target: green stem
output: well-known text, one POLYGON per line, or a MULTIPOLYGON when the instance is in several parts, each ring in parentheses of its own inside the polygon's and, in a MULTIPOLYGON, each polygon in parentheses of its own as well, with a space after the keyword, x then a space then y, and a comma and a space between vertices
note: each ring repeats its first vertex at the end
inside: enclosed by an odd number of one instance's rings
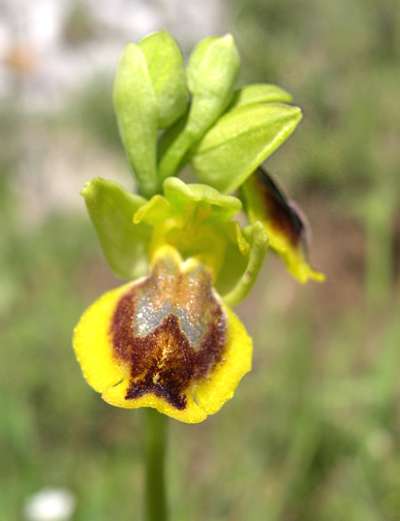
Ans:
POLYGON ((146 465, 145 488, 145 521, 167 521, 168 517, 165 481, 165 463, 166 449, 167 427, 167 418, 152 408, 145 409, 146 431, 145 451, 146 465))

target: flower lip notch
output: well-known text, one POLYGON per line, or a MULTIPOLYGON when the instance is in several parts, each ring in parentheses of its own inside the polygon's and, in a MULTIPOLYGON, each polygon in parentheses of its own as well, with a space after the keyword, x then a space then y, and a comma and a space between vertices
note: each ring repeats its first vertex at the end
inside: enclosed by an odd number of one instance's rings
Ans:
POLYGON ((159 248, 153 260, 149 275, 107 293, 92 305, 83 315, 75 330, 74 347, 84 374, 89 384, 102 394, 104 400, 113 405, 126 408, 151 407, 176 419, 189 423, 201 422, 210 414, 217 412, 227 400, 231 398, 242 376, 250 370, 252 344, 243 326, 233 313, 222 301, 212 286, 211 275, 206 267, 193 258, 183 261, 178 252, 169 245, 159 248))

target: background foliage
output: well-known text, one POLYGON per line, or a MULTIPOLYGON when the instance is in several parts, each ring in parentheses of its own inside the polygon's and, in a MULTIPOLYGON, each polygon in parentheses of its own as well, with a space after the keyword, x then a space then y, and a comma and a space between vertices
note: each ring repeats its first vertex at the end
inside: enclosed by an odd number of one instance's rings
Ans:
MULTIPOLYGON (((301 287, 291 280, 278 261, 271 257, 255 292, 239 310, 256 340, 254 372, 243 381, 236 398, 223 411, 198 427, 171 423, 169 468, 174 520, 319 521, 400 521, 400 438, 398 369, 400 358, 399 246, 400 242, 398 133, 400 118, 398 95, 400 47, 400 13, 395 0, 337 0, 331 3, 318 0, 235 0, 226 6, 242 57, 243 80, 276 82, 289 90, 305 113, 304 122, 291 140, 267 164, 305 210, 313 226, 312 260, 328 277, 326 284, 301 287)), ((79 87, 56 114, 23 112, 21 97, 26 76, 11 63, 15 86, 2 104, 0 122, 0 204, 2 220, 0 239, 0 321, 2 362, 0 370, 0 519, 19 521, 25 497, 45 486, 67 486, 78 498, 75 521, 140 519, 142 429, 141 412, 129 413, 106 406, 84 383, 70 347, 71 329, 87 303, 115 282, 110 276, 77 194, 84 181, 92 176, 119 177, 130 184, 112 113, 109 77, 97 77, 79 87)), ((66 19, 65 33, 75 49, 102 30, 86 12, 84 20, 77 9, 66 19)))

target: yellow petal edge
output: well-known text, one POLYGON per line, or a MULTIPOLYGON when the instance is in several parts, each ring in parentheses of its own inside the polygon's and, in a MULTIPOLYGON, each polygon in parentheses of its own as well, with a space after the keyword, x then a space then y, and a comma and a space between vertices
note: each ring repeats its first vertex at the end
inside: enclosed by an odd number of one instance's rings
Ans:
POLYGON ((262 222, 270 240, 269 245, 277 254, 281 256, 288 270, 299 282, 303 284, 307 283, 310 279, 319 282, 323 282, 326 278, 324 274, 313 269, 305 258, 299 247, 292 246, 285 236, 281 233, 273 228, 269 223, 262 219, 262 222))
POLYGON ((280 256, 284 262, 289 273, 301 283, 304 284, 311 280, 319 282, 323 282, 326 278, 324 274, 313 269, 307 260, 300 244, 298 245, 293 245, 285 234, 275 226, 269 217, 268 211, 263 203, 257 183, 255 174, 252 175, 242 187, 242 192, 245 198, 248 215, 251 223, 259 221, 263 224, 265 230, 268 236, 270 248, 280 256))
POLYGON ((185 409, 179 410, 162 398, 150 393, 135 399, 125 399, 129 383, 129 366, 117 360, 114 355, 109 331, 113 314, 117 304, 122 296, 135 283, 129 283, 105 293, 90 306, 82 315, 74 331, 73 345, 76 356, 86 380, 93 389, 101 394, 104 401, 115 406, 130 409, 145 407, 151 407, 177 420, 187 423, 198 423, 204 421, 208 415, 216 413, 234 394, 235 390, 243 376, 251 370, 252 350, 252 341, 242 323, 232 311, 221 303, 227 318, 227 342, 222 360, 214 368, 206 378, 196 381, 186 390, 187 402, 185 409))

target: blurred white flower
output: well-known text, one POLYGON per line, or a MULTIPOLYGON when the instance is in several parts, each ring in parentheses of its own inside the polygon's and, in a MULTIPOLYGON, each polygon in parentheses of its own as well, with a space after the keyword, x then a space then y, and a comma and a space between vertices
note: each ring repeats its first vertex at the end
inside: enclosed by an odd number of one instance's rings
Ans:
POLYGON ((47 488, 36 493, 27 499, 24 509, 24 518, 28 521, 68 521, 71 517, 75 508, 75 500, 72 494, 68 491, 64 489, 55 489, 47 488))

